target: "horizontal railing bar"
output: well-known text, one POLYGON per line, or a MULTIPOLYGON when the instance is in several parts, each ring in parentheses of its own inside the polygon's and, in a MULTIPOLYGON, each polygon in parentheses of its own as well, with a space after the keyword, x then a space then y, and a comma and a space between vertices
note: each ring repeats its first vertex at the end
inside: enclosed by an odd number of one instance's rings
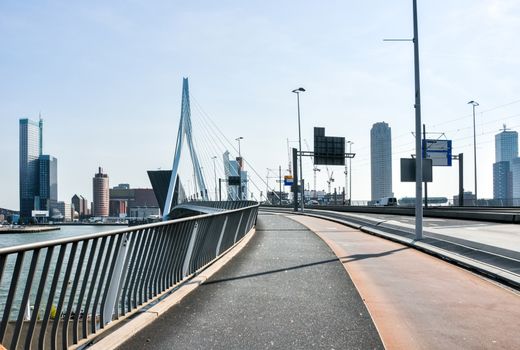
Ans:
POLYGON ((8 247, 0 248, 0 255, 5 255, 25 251, 44 248, 86 240, 100 237, 109 236, 145 228, 149 228, 183 222, 196 220, 209 217, 224 215, 259 206, 259 204, 251 206, 215 213, 199 215, 191 217, 171 220, 147 224, 128 227, 126 228, 102 232, 72 237, 63 238, 41 242, 32 243, 8 247))

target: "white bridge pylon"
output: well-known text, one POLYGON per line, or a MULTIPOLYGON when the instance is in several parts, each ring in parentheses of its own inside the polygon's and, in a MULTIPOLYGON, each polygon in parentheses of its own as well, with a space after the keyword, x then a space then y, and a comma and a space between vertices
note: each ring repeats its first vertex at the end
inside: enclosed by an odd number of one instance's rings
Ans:
POLYGON ((193 142, 192 135, 191 112, 190 108, 189 91, 188 78, 183 78, 182 101, 181 111, 175 151, 171 176, 163 214, 163 219, 167 219, 168 215, 172 208, 174 193, 178 176, 181 153, 184 142, 184 137, 186 137, 187 142, 198 187, 203 200, 208 200, 208 195, 207 190, 193 142))

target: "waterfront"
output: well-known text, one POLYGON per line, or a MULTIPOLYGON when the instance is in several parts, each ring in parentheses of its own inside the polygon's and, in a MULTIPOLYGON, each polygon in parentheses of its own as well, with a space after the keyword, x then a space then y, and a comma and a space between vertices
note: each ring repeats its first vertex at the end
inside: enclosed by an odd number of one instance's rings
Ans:
POLYGON ((81 225, 77 226, 67 225, 59 225, 60 229, 55 231, 32 233, 4 233, 0 235, 0 248, 45 241, 88 234, 93 233, 115 230, 124 227, 118 227, 107 225, 81 225))
MULTIPOLYGON (((99 232, 105 232, 123 228, 109 225, 81 225, 75 226, 61 225, 60 230, 34 233, 17 233, 9 234, 5 233, 0 235, 0 248, 9 247, 70 237, 86 235, 99 232)), ((17 254, 9 254, 6 259, 3 274, 0 279, 0 311, 4 308, 16 260, 17 254)), ((27 259, 21 268, 20 285, 24 285, 29 268, 29 261, 33 253, 29 251, 27 259)), ((23 289, 18 289, 14 296, 13 313, 18 312, 23 289)), ((40 258, 36 267, 36 278, 40 278, 44 261, 44 259, 40 258)), ((53 256, 51 263, 51 275, 53 274, 57 263, 58 256, 57 251, 53 256)), ((59 274, 58 286, 62 286, 63 282, 65 270, 62 265, 59 274)), ((67 263, 70 252, 71 246, 70 244, 65 247, 64 257, 63 261, 67 263)), ((31 300, 34 300, 37 291, 35 287, 31 291, 31 300)), ((60 294, 56 294, 51 303, 57 304, 59 295, 60 294)), ((74 267, 78 262, 79 256, 77 253, 74 259, 74 267)), ((44 292, 46 296, 49 293, 48 284, 44 292)), ((71 290, 65 290, 68 296, 71 290)))

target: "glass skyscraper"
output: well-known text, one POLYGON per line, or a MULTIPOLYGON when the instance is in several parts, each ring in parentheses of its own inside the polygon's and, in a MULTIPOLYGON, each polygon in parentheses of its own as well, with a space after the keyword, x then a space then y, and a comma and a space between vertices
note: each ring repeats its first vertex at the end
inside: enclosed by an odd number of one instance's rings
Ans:
POLYGON ((392 152, 391 143, 391 128, 384 122, 374 123, 370 133, 371 137, 371 199, 376 200, 385 197, 393 197, 392 184, 392 160, 391 156, 392 152))
POLYGON ((56 203, 58 199, 57 170, 57 159, 49 155, 41 155, 39 159, 39 188, 40 206, 40 210, 50 210, 56 203))
POLYGON ((504 130, 500 133, 495 136, 495 146, 496 162, 506 161, 510 161, 514 158, 518 157, 518 134, 516 131, 512 131, 506 130, 504 125, 504 130))
POLYGON ((518 133, 515 131, 506 130, 505 124, 503 131, 495 135, 495 162, 493 165, 493 199, 501 201, 500 205, 512 205, 512 200, 515 195, 520 189, 519 174, 512 174, 518 172, 518 133))
POLYGON ((42 153, 42 143, 41 139, 43 124, 41 119, 39 123, 28 119, 19 119, 19 186, 20 212, 21 217, 31 217, 32 210, 38 210, 40 205, 39 194, 39 157, 42 153))

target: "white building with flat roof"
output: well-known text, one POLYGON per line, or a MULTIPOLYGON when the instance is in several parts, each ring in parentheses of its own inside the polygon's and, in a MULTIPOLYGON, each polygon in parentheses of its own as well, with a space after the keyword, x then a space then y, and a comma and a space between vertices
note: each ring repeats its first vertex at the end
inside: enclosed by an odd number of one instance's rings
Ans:
POLYGON ((392 184, 392 164, 391 129, 388 124, 384 122, 374 123, 370 133, 371 155, 371 199, 376 200, 385 197, 393 197, 392 184))

